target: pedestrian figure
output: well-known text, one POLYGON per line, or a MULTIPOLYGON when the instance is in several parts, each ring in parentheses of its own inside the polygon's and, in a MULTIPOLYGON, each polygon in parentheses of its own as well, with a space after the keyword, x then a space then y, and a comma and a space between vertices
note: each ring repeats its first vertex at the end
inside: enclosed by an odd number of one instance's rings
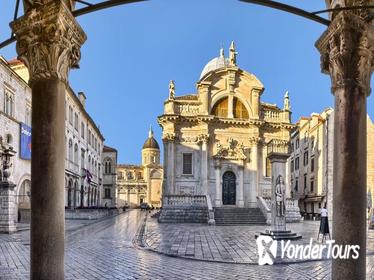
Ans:
POLYGON ((321 214, 320 226, 318 235, 317 240, 318 242, 319 238, 319 235, 322 234, 322 242, 324 241, 327 235, 328 235, 330 240, 331 240, 330 231, 329 233, 328 216, 328 212, 325 205, 321 210, 320 212, 321 214))

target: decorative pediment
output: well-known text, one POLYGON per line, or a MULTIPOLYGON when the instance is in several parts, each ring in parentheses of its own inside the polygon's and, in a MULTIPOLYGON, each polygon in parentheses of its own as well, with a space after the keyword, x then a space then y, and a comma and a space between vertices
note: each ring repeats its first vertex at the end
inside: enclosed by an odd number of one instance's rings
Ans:
POLYGON ((216 143, 216 153, 213 157, 221 159, 242 160, 246 160, 248 158, 247 157, 243 143, 240 143, 236 140, 230 137, 227 141, 228 145, 224 146, 219 142, 216 143))

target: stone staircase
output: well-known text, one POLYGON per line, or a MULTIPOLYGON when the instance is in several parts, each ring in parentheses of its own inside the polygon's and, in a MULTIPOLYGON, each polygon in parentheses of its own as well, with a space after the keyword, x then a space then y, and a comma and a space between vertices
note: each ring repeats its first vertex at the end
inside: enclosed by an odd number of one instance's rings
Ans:
POLYGON ((262 225, 266 224, 266 219, 259 208, 231 208, 222 207, 218 208, 215 208, 214 214, 215 220, 216 225, 262 225))

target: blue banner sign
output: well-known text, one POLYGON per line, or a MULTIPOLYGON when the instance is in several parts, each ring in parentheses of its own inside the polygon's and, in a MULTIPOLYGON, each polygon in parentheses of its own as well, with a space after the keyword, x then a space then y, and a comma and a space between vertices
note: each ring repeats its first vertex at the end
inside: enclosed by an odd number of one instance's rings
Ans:
POLYGON ((31 160, 31 127, 23 123, 21 123, 20 126, 20 158, 23 159, 27 160, 31 160))

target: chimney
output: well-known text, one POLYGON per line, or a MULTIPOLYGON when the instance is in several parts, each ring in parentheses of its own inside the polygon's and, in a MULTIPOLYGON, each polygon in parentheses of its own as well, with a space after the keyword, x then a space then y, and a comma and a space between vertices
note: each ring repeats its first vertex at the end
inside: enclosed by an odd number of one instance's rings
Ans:
POLYGON ((85 94, 82 92, 78 92, 78 97, 83 107, 84 108, 85 108, 85 104, 86 98, 85 94))

